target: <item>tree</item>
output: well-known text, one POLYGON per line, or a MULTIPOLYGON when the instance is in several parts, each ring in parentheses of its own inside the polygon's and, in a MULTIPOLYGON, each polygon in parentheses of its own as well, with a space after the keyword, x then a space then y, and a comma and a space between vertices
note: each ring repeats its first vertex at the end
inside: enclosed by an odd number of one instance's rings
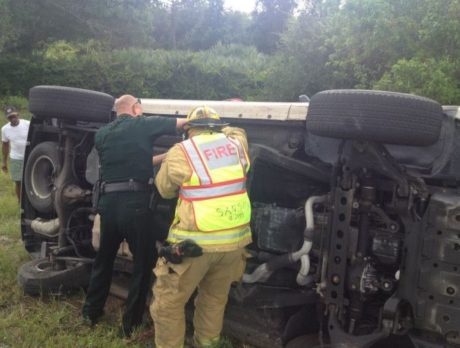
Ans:
POLYGON ((431 98, 443 104, 458 105, 460 102, 460 86, 459 81, 455 77, 458 72, 458 66, 450 60, 445 58, 438 60, 431 58, 425 60, 417 58, 408 60, 402 59, 395 63, 389 72, 386 72, 380 80, 372 86, 377 89, 387 90, 410 93, 431 98))
POLYGON ((51 0, 6 0, 18 35, 15 46, 18 51, 28 51, 45 43, 59 40, 72 41, 85 41, 91 39, 102 40, 112 47, 148 47, 152 45, 150 11, 153 2, 146 0, 120 0, 116 1, 102 0, 63 0, 59 1, 51 0))
POLYGON ((273 68, 267 79, 266 90, 266 99, 296 101, 300 94, 312 95, 321 90, 337 87, 336 82, 335 72, 328 63, 329 56, 335 51, 328 43, 329 30, 333 16, 339 9, 340 1, 330 1, 314 0, 308 2, 301 13, 289 22, 286 31, 282 34, 278 51, 274 59, 273 68))
POLYGON ((393 0, 348 0, 338 11, 331 22, 332 26, 329 31, 328 42, 334 48, 334 52, 329 58, 329 63, 337 72, 337 78, 341 80, 341 84, 351 87, 368 88, 376 81, 399 59, 413 57, 417 51, 418 34, 417 30, 424 10, 423 6, 424 0, 411 0, 407 1, 393 0))
POLYGON ((13 43, 16 39, 16 32, 14 28, 10 10, 8 4, 9 6, 9 0, 0 0, 0 53, 6 49, 6 50, 13 45, 13 43))
POLYGON ((173 0, 169 2, 163 2, 158 5, 153 15, 154 36, 156 41, 161 48, 172 49, 207 50, 219 43, 232 44, 245 44, 249 42, 248 35, 249 19, 248 15, 238 12, 224 11, 223 0, 173 0))
POLYGON ((250 31, 251 19, 248 14, 242 12, 236 11, 230 11, 226 12, 221 25, 223 27, 223 31, 221 41, 224 44, 240 44, 249 45, 251 44, 250 31))
POLYGON ((423 56, 441 57, 446 56, 453 58, 460 57, 460 0, 452 0, 434 1, 425 0, 424 5, 425 10, 423 18, 420 23, 419 34, 421 51, 424 51, 423 56))
POLYGON ((396 90, 419 91, 424 94, 439 97, 444 94, 443 100, 453 100, 460 80, 460 5, 460 0, 447 0, 440 2, 428 0, 349 0, 345 2, 336 0, 305 0, 304 12, 288 24, 288 29, 282 36, 280 49, 277 55, 277 63, 268 81, 269 94, 277 98, 294 98, 301 93, 311 94, 323 89, 340 88, 392 88, 396 90), (407 71, 423 74, 424 79, 409 78, 407 71), (428 72, 429 66, 434 70, 433 76, 429 77, 428 72), (411 86, 404 90, 404 82, 411 86), (441 93, 435 93, 435 84, 441 93), (442 82, 446 88, 440 88, 442 82))
POLYGON ((287 23, 293 12, 296 6, 295 0, 257 0, 255 9, 252 13, 253 21, 252 29, 254 45, 262 52, 267 53, 274 53, 280 40, 280 36, 286 28, 287 23))
POLYGON ((224 30, 223 26, 224 16, 223 0, 209 0, 202 2, 200 7, 195 8, 194 13, 189 13, 190 5, 183 7, 183 16, 191 16, 188 19, 190 24, 185 32, 183 46, 182 48, 187 48, 195 50, 202 50, 211 48, 221 40, 224 30))

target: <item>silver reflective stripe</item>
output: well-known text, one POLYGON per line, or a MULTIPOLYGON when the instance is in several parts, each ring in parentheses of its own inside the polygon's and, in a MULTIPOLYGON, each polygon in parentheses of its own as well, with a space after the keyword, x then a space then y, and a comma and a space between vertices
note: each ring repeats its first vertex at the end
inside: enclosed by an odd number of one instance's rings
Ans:
POLYGON ((219 232, 215 232, 207 234, 209 232, 203 232, 202 234, 198 235, 193 234, 185 232, 184 234, 176 234, 172 229, 169 233, 168 238, 175 239, 192 239, 196 241, 217 240, 226 240, 231 239, 240 238, 248 234, 248 229, 246 228, 241 231, 228 234, 219 234, 219 232))
POLYGON ((230 142, 231 142, 238 147, 238 151, 240 159, 240 161, 243 167, 245 174, 247 171, 248 163, 246 159, 245 153, 243 147, 240 142, 236 139, 228 138, 230 142))
POLYGON ((194 168, 194 169, 200 180, 201 185, 206 185, 211 184, 211 179, 209 176, 197 150, 190 139, 182 142, 182 144, 194 168))
POLYGON ((238 182, 211 187, 205 188, 193 188, 193 189, 186 187, 182 187, 179 193, 185 199, 210 198, 217 196, 229 195, 243 190, 246 188, 245 181, 238 182))
POLYGON ((205 161, 208 168, 212 170, 239 164, 238 150, 236 145, 229 141, 225 136, 226 135, 220 134, 222 135, 213 140, 209 142, 199 143, 197 146, 202 156, 203 161, 205 161))

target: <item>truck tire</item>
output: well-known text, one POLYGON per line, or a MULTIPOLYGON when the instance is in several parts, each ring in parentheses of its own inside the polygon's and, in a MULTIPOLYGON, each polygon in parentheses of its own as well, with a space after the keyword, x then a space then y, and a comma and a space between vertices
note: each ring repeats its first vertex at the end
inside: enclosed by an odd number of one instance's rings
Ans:
POLYGON ((54 264, 50 262, 48 258, 41 258, 30 261, 24 264, 19 268, 17 278, 19 284, 23 289, 24 293, 34 296, 52 294, 60 294, 63 292, 88 286, 90 273, 90 264, 77 261, 65 261, 65 269, 55 269, 54 264))
POLYGON ((54 181, 61 170, 62 164, 61 157, 58 148, 58 143, 48 141, 40 143, 32 149, 25 165, 24 176, 24 186, 26 195, 31 205, 38 211, 44 213, 49 213, 54 211, 54 202, 52 192, 54 181))
POLYGON ((55 118, 67 120, 89 121, 96 122, 109 122, 112 118, 112 111, 114 103, 114 98, 107 94, 90 90, 69 87, 53 86, 35 86, 29 90, 29 109, 32 114, 39 118, 55 118))
POLYGON ((413 95, 393 92, 365 90, 330 90, 318 93, 311 98, 307 115, 307 130, 316 135, 328 137, 362 140, 391 144, 421 146, 431 145, 439 139, 443 112, 440 104, 430 99, 413 95))

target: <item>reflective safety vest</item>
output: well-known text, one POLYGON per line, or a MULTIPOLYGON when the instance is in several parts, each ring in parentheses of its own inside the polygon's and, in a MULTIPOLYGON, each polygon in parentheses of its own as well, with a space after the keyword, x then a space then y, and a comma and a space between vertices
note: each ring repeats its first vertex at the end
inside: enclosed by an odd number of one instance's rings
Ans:
MULTIPOLYGON (((221 133, 213 133, 209 134, 201 134, 182 142, 180 146, 184 153, 192 172, 190 179, 181 185, 179 193, 178 207, 185 200, 192 205, 197 231, 184 231, 171 227, 167 238, 171 243, 186 239, 192 239, 202 245, 221 245, 237 243, 252 236, 249 226, 251 214, 251 208, 246 189, 246 174, 249 169, 250 164, 248 156, 242 145, 238 140, 229 138, 221 133)), ((172 226, 179 220, 176 207, 176 216, 172 226)))

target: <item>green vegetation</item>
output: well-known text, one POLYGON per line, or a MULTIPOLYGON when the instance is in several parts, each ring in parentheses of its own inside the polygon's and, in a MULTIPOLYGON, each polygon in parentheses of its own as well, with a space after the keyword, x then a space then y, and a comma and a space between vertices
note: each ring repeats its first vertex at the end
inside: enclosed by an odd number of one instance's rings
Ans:
POLYGON ((444 104, 460 104, 460 0, 433 1, 429 0, 303 0, 297 9, 295 0, 257 0, 255 10, 250 14, 224 10, 223 0, 120 0, 112 3, 96 0, 36 0, 0 0, 0 72, 0 95, 27 95, 29 88, 39 84, 56 84, 100 90, 116 95, 128 92, 146 97, 171 98, 223 99, 239 97, 245 100, 276 100, 295 101, 300 94, 312 95, 321 90, 337 88, 384 89, 417 94, 433 98, 444 104))
POLYGON ((7 120, 3 117, 4 115, 4 109, 8 106, 14 105, 20 113, 21 117, 23 117, 27 119, 30 119, 30 113, 28 109, 28 102, 26 98, 21 96, 5 96, 7 97, 0 98, 0 108, 1 112, 0 127, 4 125, 5 124, 7 120))
POLYGON ((0 57, 0 70, 4 71, 0 85, 0 95, 27 95, 30 86, 42 84, 71 86, 97 90, 119 95, 129 92, 141 97, 198 99, 205 97, 216 100, 242 96, 246 99, 257 99, 261 91, 262 84, 268 73, 268 58, 254 48, 234 45, 228 46, 218 45, 206 52, 153 50, 131 48, 108 51, 94 43, 74 44, 58 41, 41 50, 33 51, 33 62, 28 61, 23 57, 11 54, 0 57), (27 76, 27 82, 22 76, 27 76))
POLYGON ((460 18, 455 14, 460 12, 460 0, 447 0, 439 2, 428 0, 346 0, 309 1, 311 6, 292 21, 282 36, 277 56, 279 60, 272 76, 269 77, 269 90, 272 94, 278 84, 285 98, 292 98, 301 92, 310 95, 320 90, 335 88, 348 88, 383 89, 416 94, 429 97, 445 104, 460 104, 460 18))

